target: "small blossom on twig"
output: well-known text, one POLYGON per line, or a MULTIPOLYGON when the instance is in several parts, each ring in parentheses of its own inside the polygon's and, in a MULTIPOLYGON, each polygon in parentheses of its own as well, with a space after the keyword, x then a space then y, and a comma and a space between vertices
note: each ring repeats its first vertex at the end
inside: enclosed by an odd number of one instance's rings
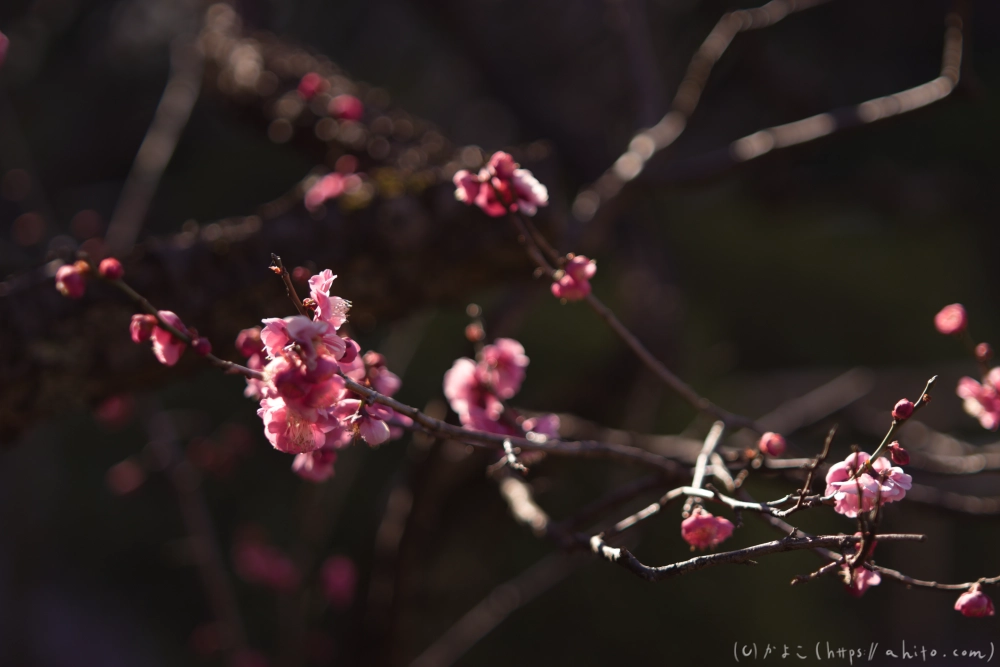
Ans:
POLYGON ((898 401, 893 408, 892 415, 895 420, 900 421, 904 421, 908 419, 912 416, 914 409, 914 404, 905 398, 898 401))
POLYGON ((965 330, 967 326, 967 316, 964 307, 960 304, 955 303, 944 307, 935 317, 935 328, 942 334, 947 335, 951 335, 959 333, 965 330))
POLYGON ((977 582, 969 590, 960 595, 953 608, 967 617, 982 617, 994 615, 994 607, 991 599, 984 593, 980 590, 980 586, 977 582))
POLYGON ((491 158, 487 165, 476 176, 466 170, 457 171, 452 179, 456 187, 455 198, 469 205, 475 204, 491 217, 500 217, 509 212, 517 211, 530 216, 536 213, 538 207, 548 205, 548 192, 544 185, 538 182, 529 170, 521 169, 509 154, 497 151, 491 158))
POLYGON ((157 323, 156 317, 148 314, 134 314, 130 324, 130 334, 134 343, 141 343, 149 340, 157 323))
POLYGON ((581 254, 570 257, 562 268, 562 274, 551 286, 552 293, 555 297, 569 301, 577 301, 586 297, 591 291, 589 280, 596 274, 596 263, 581 254))
POLYGON ((899 445, 898 441, 895 441, 887 446, 892 462, 898 466, 908 465, 910 461, 910 457, 908 452, 903 447, 899 445))
POLYGON ((728 519, 714 516, 700 507, 696 507, 691 515, 681 522, 681 535, 686 542, 691 545, 692 551, 696 548, 703 550, 717 546, 731 536, 734 526, 728 519))
POLYGON ((109 257, 102 260, 99 265, 98 272, 102 278, 113 281, 121 279, 124 275, 124 270, 120 261, 113 257, 109 257))
POLYGON ((842 570, 842 574, 845 582, 845 586, 847 590, 852 596, 860 598, 866 591, 871 586, 879 585, 881 581, 880 575, 876 572, 869 570, 863 566, 857 567, 852 573, 849 567, 845 565, 842 570))
POLYGON ((759 449, 762 454, 774 457, 779 457, 784 454, 786 447, 786 442, 783 436, 777 433, 771 432, 766 432, 761 437, 759 441, 759 449))
POLYGON ((901 500, 912 485, 912 478, 899 467, 894 467, 885 459, 881 457, 871 464, 871 473, 864 473, 854 478, 855 473, 869 462, 870 456, 864 452, 858 452, 850 455, 843 461, 832 466, 826 476, 827 485, 825 495, 833 495, 836 502, 834 506, 835 511, 848 517, 856 517, 858 513, 874 509, 877 498, 881 504, 901 500))
MULTIPOLYGON (((161 364, 172 366, 176 364, 186 347, 184 341, 178 339, 169 331, 158 326, 154 326, 151 337, 153 353, 161 364)), ((160 310, 157 315, 167 324, 184 333, 186 329, 180 318, 171 311, 160 310)))
POLYGON ((81 260, 71 264, 67 264, 57 269, 55 288, 64 296, 71 298, 80 298, 84 295, 86 287, 86 276, 89 272, 89 266, 86 262, 81 260))

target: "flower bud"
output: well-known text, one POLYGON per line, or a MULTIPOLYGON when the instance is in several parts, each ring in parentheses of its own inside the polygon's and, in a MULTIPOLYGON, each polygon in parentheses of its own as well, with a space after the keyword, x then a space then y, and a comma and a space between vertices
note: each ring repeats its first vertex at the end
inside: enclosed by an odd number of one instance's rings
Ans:
POLYGON ((940 333, 946 335, 951 335, 959 333, 965 329, 967 325, 967 316, 964 307, 960 304, 955 303, 944 307, 935 317, 935 326, 940 333))
POLYGON ((86 286, 85 273, 78 265, 79 263, 65 265, 59 268, 56 274, 56 289, 65 296, 71 298, 80 298, 84 295, 86 286))
POLYGON ((200 356, 206 356, 210 354, 212 350, 211 342, 208 339, 199 337, 193 340, 191 346, 194 352, 200 356))
POLYGON ((157 321, 154 316, 147 314, 137 314, 132 317, 130 328, 130 332, 133 342, 137 343, 141 343, 149 340, 156 325, 157 321))
POLYGON ((904 448, 900 446, 898 442, 896 440, 887 446, 890 454, 890 458, 895 465, 900 466, 908 465, 910 461, 910 457, 908 453, 904 448))
POLYGON ((975 356, 978 362, 987 363, 993 358, 993 351, 991 346, 987 343, 984 342, 977 345, 975 349, 975 356))
POLYGON ((782 435, 772 432, 766 432, 761 437, 758 444, 759 449, 761 453, 769 456, 776 457, 782 456, 785 451, 786 446, 786 442, 782 435))
POLYGON ((978 582, 959 597, 954 606, 955 609, 967 617, 982 617, 994 615, 994 607, 991 599, 981 591, 978 582))
POLYGON ((905 421, 912 416, 914 409, 914 404, 909 400, 904 398, 897 402, 892 412, 893 418, 898 421, 905 421))
POLYGON ((113 257, 109 257, 101 260, 98 270, 99 275, 104 279, 113 281, 121 279, 124 274, 124 270, 119 260, 113 257))

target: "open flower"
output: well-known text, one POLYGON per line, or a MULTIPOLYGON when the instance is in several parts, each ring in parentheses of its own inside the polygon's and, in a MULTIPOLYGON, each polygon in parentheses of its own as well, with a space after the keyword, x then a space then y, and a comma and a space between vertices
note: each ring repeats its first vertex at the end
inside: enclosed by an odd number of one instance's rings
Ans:
POLYGON ((935 327, 941 334, 948 335, 959 333, 965 329, 967 325, 967 316, 964 307, 960 304, 955 303, 944 307, 935 317, 935 327))
POLYGON ((700 507, 696 507, 690 516, 682 521, 681 526, 682 538, 691 545, 692 551, 696 548, 703 550, 714 547, 729 538, 734 528, 730 521, 722 517, 716 517, 700 507))
POLYGON ((582 255, 577 255, 570 258, 562 268, 562 273, 551 286, 552 294, 558 298, 570 301, 577 301, 585 298, 591 291, 591 286, 589 280, 596 274, 596 266, 595 262, 582 255))
POLYGON ((521 169, 509 154, 497 151, 490 159, 487 165, 476 176, 467 170, 459 170, 452 179, 456 187, 455 198, 464 203, 477 205, 488 215, 495 217, 503 216, 508 212, 518 211, 529 216, 536 214, 538 207, 548 205, 548 192, 544 185, 538 182, 529 170, 521 169))

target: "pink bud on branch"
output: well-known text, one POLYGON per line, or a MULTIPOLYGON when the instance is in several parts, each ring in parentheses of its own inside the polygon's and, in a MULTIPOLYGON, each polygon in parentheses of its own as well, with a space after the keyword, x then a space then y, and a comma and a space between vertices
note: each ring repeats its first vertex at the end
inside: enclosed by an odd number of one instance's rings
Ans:
POLYGON ((966 329, 967 325, 967 316, 964 307, 958 303, 946 306, 936 315, 934 320, 936 329, 942 334, 947 335, 952 335, 960 333, 966 329))

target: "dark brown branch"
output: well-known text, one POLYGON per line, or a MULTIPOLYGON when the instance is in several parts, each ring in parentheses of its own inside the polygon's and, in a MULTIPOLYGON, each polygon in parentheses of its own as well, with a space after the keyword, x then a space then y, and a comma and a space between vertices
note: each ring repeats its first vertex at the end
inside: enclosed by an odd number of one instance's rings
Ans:
MULTIPOLYGON (((847 546, 860 542, 862 538, 851 535, 829 535, 814 537, 788 537, 738 550, 705 555, 664 566, 655 567, 643 564, 625 548, 613 548, 606 545, 598 535, 591 539, 591 547, 594 552, 630 571, 637 576, 651 582, 687 574, 710 567, 726 564, 744 564, 764 555, 804 549, 833 548, 846 549, 847 546)), ((927 537, 917 534, 888 534, 879 536, 880 541, 924 541, 927 537)))
POLYGON ((282 280, 289 298, 295 306, 299 314, 311 319, 311 315, 299 297, 292 281, 290 274, 284 266, 280 257, 276 253, 271 253, 272 263, 272 269, 282 280))

